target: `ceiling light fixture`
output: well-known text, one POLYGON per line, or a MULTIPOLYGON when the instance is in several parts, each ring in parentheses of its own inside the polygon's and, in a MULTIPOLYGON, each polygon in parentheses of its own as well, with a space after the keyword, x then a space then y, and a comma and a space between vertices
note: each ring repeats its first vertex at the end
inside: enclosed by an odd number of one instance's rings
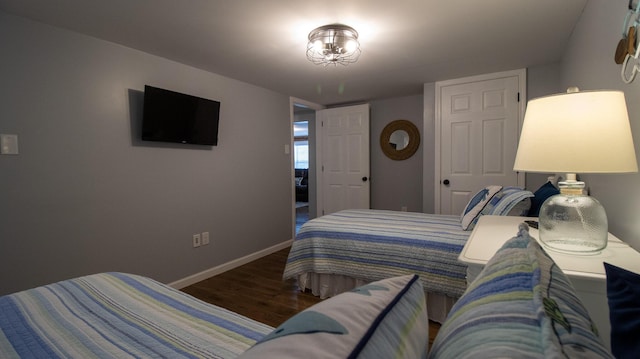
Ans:
POLYGON ((308 60, 315 64, 326 66, 330 64, 335 65, 340 64, 345 66, 358 60, 361 52, 357 31, 351 27, 339 24, 332 24, 320 27, 313 30, 309 33, 307 49, 306 53, 308 60))

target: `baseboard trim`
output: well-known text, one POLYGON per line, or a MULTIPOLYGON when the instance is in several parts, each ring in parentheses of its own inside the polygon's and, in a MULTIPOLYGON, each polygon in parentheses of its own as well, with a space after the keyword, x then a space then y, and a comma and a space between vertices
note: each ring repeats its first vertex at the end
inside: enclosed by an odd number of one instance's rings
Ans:
POLYGON ((222 273, 263 257, 288 247, 292 245, 293 239, 288 240, 273 246, 250 254, 246 256, 242 257, 203 271, 178 280, 168 284, 170 286, 176 289, 180 289, 196 283, 203 280, 222 273))

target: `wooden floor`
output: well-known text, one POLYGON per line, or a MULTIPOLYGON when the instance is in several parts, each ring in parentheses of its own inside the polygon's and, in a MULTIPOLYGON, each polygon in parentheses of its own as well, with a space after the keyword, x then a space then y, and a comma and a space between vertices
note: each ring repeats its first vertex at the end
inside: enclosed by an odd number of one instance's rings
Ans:
POLYGON ((320 301, 321 300, 310 293, 298 292, 295 280, 283 280, 282 276, 289 249, 287 248, 249 263, 182 289, 181 290, 202 300, 228 309, 271 326, 276 327, 295 314, 320 301))
MULTIPOLYGON (((283 281, 282 277, 289 249, 287 248, 252 262, 182 289, 185 292, 202 300, 233 311, 240 314, 271 326, 276 327, 297 313, 322 300, 310 293, 298 291, 296 281, 292 279, 283 281)), ((430 321, 429 330, 431 344, 441 325, 430 321)))

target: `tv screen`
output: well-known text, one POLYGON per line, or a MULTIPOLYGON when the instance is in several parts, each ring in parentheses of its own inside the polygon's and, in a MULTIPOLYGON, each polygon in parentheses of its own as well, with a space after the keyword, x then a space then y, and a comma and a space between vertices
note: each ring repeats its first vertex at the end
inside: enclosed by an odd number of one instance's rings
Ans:
POLYGON ((220 102, 145 85, 143 111, 142 140, 216 146, 218 141, 218 131, 220 102))

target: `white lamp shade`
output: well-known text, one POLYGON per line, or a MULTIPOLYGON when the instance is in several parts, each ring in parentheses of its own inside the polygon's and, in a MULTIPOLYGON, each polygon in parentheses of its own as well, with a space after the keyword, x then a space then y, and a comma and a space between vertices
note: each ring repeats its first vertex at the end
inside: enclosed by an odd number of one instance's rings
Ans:
POLYGON ((624 94, 619 91, 587 91, 562 94, 539 98, 528 102, 524 122, 514 166, 514 170, 549 173, 622 173, 638 171, 637 163, 624 94))

